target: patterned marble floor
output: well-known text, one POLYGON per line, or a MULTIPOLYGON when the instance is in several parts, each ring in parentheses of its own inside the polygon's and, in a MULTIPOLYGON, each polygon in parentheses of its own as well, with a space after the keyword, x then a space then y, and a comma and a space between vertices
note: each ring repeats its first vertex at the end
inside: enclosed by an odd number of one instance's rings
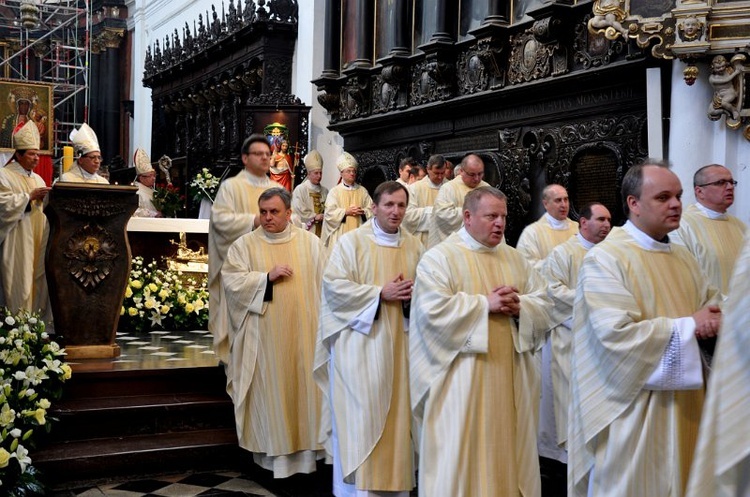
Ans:
POLYGON ((121 352, 119 357, 112 359, 91 359, 76 361, 69 361, 74 371, 94 370, 156 369, 198 367, 213 367, 218 365, 218 360, 212 349, 212 337, 208 331, 200 330, 193 331, 154 331, 143 334, 117 333, 115 342, 120 346, 121 352))
POLYGON ((159 496, 163 497, 226 496, 247 496, 254 497, 275 495, 263 487, 237 472, 218 472, 214 473, 201 473, 161 476, 94 486, 85 486, 81 488, 54 493, 52 497, 99 497, 103 496, 122 497, 144 497, 159 496))

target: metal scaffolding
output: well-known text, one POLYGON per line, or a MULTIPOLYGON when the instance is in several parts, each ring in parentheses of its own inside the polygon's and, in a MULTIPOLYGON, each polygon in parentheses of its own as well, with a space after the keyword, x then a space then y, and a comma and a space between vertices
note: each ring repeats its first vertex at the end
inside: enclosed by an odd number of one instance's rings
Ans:
POLYGON ((54 92, 54 152, 59 158, 61 146, 69 143, 70 132, 87 120, 89 105, 89 69, 91 41, 91 12, 89 0, 6 0, 0 9, 0 34, 13 49, 0 54, 0 74, 10 78, 52 84, 54 92))

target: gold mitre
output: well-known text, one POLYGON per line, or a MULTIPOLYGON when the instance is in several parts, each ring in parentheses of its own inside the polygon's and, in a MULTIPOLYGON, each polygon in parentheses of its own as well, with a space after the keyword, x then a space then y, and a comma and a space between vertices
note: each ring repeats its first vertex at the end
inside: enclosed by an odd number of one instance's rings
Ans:
POLYGON ((29 120, 17 131, 13 135, 13 146, 15 150, 39 150, 41 140, 39 131, 36 125, 33 121, 29 120))
POLYGON ((338 157, 336 165, 339 171, 342 171, 348 168, 352 167, 356 169, 358 165, 357 161, 349 152, 344 152, 338 157))
POLYGON ((149 173, 154 171, 153 167, 152 167, 149 155, 142 149, 138 147, 134 154, 134 162, 136 170, 136 175, 141 175, 149 173))
POLYGON ((322 170, 323 164, 323 160, 321 154, 316 150, 311 150, 303 159, 305 166, 308 172, 318 170, 322 170))
POLYGON ((85 123, 78 129, 74 129, 70 135, 70 139, 76 149, 81 155, 85 155, 91 152, 97 151, 101 151, 96 134, 90 126, 85 123))

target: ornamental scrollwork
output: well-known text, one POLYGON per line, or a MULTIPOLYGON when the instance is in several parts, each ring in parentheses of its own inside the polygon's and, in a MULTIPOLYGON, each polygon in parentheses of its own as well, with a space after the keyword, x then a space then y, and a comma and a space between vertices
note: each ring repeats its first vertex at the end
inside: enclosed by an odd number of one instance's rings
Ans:
POLYGON ((508 81, 512 84, 519 84, 547 77, 552 73, 552 58, 555 47, 554 45, 546 45, 537 40, 532 29, 528 29, 521 34, 511 39, 511 51, 508 72, 508 81))
POLYGON ((106 279, 113 269, 114 261, 119 255, 117 244, 113 235, 106 229, 96 224, 87 223, 72 234, 63 253, 68 260, 68 272, 86 291, 93 291, 100 283, 106 279))

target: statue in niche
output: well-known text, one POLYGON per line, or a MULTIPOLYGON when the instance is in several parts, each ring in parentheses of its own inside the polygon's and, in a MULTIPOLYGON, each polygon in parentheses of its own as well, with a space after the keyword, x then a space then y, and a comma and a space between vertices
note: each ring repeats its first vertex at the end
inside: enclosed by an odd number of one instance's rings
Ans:
POLYGON ((199 49, 202 49, 206 47, 207 43, 206 43, 208 36, 206 28, 203 22, 202 14, 199 13, 198 23, 197 40, 198 38, 199 49))
POLYGON ((187 57, 188 56, 192 55, 194 46, 193 44, 193 40, 189 26, 187 22, 185 23, 184 38, 184 46, 187 57))
POLYGON ((717 120, 726 114, 729 125, 739 124, 740 120, 741 92, 742 78, 738 77, 743 74, 743 64, 746 59, 744 55, 738 54, 731 58, 731 66, 724 56, 718 55, 713 58, 711 65, 712 73, 709 77, 709 82, 715 90, 708 112, 708 117, 712 120, 717 120))
POLYGON ((237 10, 235 7, 234 0, 230 0, 228 9, 227 22, 229 32, 236 32, 239 28, 239 18, 237 14, 237 10))
POLYGON ((614 40, 621 34, 626 40, 628 36, 628 29, 621 24, 627 18, 627 13, 625 9, 625 0, 595 0, 593 7, 593 12, 594 16, 590 19, 588 24, 589 30, 593 33, 599 33, 603 32, 607 39, 614 40))
POLYGON ((246 0, 245 6, 242 14, 243 22, 247 25, 251 23, 255 20, 256 14, 255 5, 253 0, 246 0))
POLYGON ((218 41, 220 39, 222 31, 221 22, 219 19, 214 5, 212 5, 212 13, 211 30, 211 34, 214 41, 218 41))
POLYGON ((177 29, 175 28, 173 36, 173 48, 175 62, 181 60, 182 56, 182 47, 177 29))

